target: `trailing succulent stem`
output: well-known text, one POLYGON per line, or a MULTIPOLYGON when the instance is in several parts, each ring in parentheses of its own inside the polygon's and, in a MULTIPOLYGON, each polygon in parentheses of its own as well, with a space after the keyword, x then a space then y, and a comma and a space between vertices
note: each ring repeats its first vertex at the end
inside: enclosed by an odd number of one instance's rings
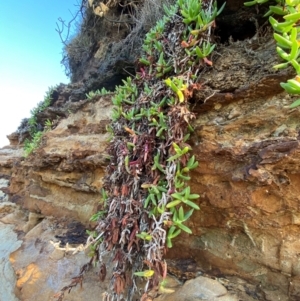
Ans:
MULTIPOLYGON (((278 54, 285 62, 274 66, 275 69, 285 68, 290 65, 292 65, 296 72, 296 76, 292 79, 290 79, 285 83, 280 84, 282 88, 286 90, 289 94, 296 95, 300 95, 300 39, 299 35, 300 29, 300 0, 276 0, 277 4, 269 6, 269 11, 264 15, 269 17, 269 21, 274 30, 274 38, 277 44, 276 50, 278 54), (278 17, 276 20, 273 15, 278 17), (283 21, 278 21, 277 19, 281 19, 283 21)), ((250 6, 264 3, 270 0, 255 0, 243 3, 247 6, 250 6)), ((293 108, 300 105, 300 99, 298 99, 292 103, 290 107, 293 108)))
POLYGON ((173 7, 165 8, 166 15, 146 36, 143 47, 144 54, 139 62, 139 71, 135 77, 123 81, 123 85, 118 87, 112 100, 114 107, 112 114, 112 122, 108 129, 112 136, 108 151, 110 155, 110 163, 107 168, 104 184, 105 194, 105 211, 93 216, 93 220, 99 223, 91 239, 94 240, 93 254, 100 259, 105 252, 110 251, 115 263, 112 278, 112 292, 110 296, 117 299, 123 294, 130 301, 137 288, 135 283, 137 275, 144 277, 147 281, 143 298, 147 296, 149 290, 157 287, 166 276, 167 268, 163 258, 167 248, 173 247, 173 241, 182 231, 191 234, 191 230, 186 223, 195 211, 200 209, 197 204, 198 194, 192 193, 188 183, 191 178, 189 173, 199 165, 195 157, 191 153, 192 147, 187 143, 193 130, 191 122, 195 116, 190 110, 188 101, 193 95, 193 91, 202 87, 197 81, 200 72, 205 67, 213 64, 209 57, 215 47, 211 35, 211 29, 215 24, 215 18, 222 10, 224 5, 218 10, 215 1, 179 0, 173 7))

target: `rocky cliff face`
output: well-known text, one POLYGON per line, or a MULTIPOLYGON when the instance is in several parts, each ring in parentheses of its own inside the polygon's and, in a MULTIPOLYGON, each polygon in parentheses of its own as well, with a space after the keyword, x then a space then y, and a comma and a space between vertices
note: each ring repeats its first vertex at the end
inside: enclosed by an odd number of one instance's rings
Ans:
POLYGON ((23 181, 23 189, 21 193, 24 206, 30 210, 46 215, 63 216, 68 216, 87 224, 91 214, 95 211, 99 201, 99 191, 101 187, 101 181, 105 168, 105 161, 108 157, 105 153, 105 149, 107 145, 108 134, 106 133, 105 126, 109 122, 110 104, 110 98, 102 98, 95 101, 87 101, 75 104, 78 108, 66 118, 62 120, 56 128, 45 135, 42 142, 43 146, 32 156, 22 163, 24 167, 16 172, 23 173, 12 177, 10 189, 10 193, 15 194, 20 188, 20 181, 23 181))
MULTIPOLYGON (((287 107, 292 101, 281 89, 279 83, 289 77, 290 70, 275 73, 272 69, 277 60, 271 35, 267 33, 254 32, 251 39, 229 43, 225 46, 220 45, 214 59, 214 66, 205 71, 200 80, 201 87, 194 93, 191 106, 197 117, 194 123, 195 131, 190 141, 200 166, 192 174, 191 188, 194 192, 200 194, 199 205, 202 209, 194 214, 188 226, 192 229, 193 235, 182 234, 175 242, 174 247, 167 252, 169 271, 180 279, 189 279, 204 274, 221 279, 228 290, 233 287, 241 300, 300 300, 299 230, 300 218, 299 196, 300 190, 300 147, 299 108, 291 110, 287 107)), ((44 135, 41 146, 25 160, 18 144, 20 133, 10 136, 12 145, 0 150, 0 173, 2 181, 0 201, 2 205, 1 222, 7 224, 16 224, 20 239, 24 240, 21 249, 12 254, 10 259, 17 276, 10 281, 16 281, 16 295, 22 300, 51 300, 51 295, 69 282, 62 279, 75 277, 79 270, 78 266, 71 270, 74 261, 48 243, 49 240, 68 242, 73 239, 70 230, 75 225, 71 222, 78 222, 87 227, 92 227, 88 219, 99 208, 100 191, 107 161, 106 148, 109 136, 105 127, 110 121, 111 95, 85 100, 83 87, 74 102, 64 98, 69 87, 65 87, 60 93, 61 104, 59 108, 60 118, 55 128, 44 135), (31 292, 49 281, 44 299, 40 299, 31 292), (49 266, 49 259, 53 267, 40 277, 40 272, 49 266), (59 281, 51 273, 59 269, 59 281), (8 200, 17 205, 6 205, 8 200)), ((91 271, 84 291, 97 290, 91 283, 99 283, 91 271)), ((75 232, 82 233, 72 242, 76 245, 84 242, 85 234, 78 227, 75 232)), ((21 241, 9 234, 14 241, 12 251, 19 247, 21 241)), ((77 255, 79 264, 87 262, 88 258, 77 255)), ((220 294, 210 298, 223 297, 228 293, 220 288, 220 294)), ((84 300, 81 295, 72 295, 73 300, 84 300)), ((100 294, 107 284, 93 294, 100 294)), ((175 300, 171 294, 164 300, 175 300)), ((56 112, 51 106, 47 113, 56 112)), ((229 7, 234 10, 234 5, 229 1, 229 7)), ((193 300, 203 300, 195 296, 193 300)))

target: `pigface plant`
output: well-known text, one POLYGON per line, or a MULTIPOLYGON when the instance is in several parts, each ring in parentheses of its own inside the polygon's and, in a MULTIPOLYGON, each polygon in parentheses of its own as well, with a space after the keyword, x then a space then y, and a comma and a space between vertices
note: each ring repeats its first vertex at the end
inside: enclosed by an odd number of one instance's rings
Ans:
POLYGON ((174 239, 182 233, 192 234, 192 230, 189 226, 189 221, 195 211, 200 209, 198 203, 199 195, 192 192, 189 184, 191 173, 198 165, 196 158, 192 153, 192 147, 187 143, 193 131, 191 123, 195 116, 189 109, 189 100, 193 95, 193 87, 197 84, 196 80, 200 71, 211 66, 212 62, 209 56, 215 47, 211 39, 211 27, 215 25, 215 18, 223 9, 225 4, 218 10, 215 1, 207 1, 204 6, 200 0, 178 0, 176 4, 165 9, 166 14, 146 36, 143 47, 143 54, 139 62, 137 75, 124 81, 116 90, 112 100, 114 107, 112 114, 112 122, 108 128, 111 135, 108 151, 110 158, 103 184, 106 195, 105 208, 93 216, 93 221, 97 221, 97 227, 89 239, 93 242, 93 253, 100 262, 101 270, 105 264, 100 260, 108 251, 114 264, 111 279, 111 291, 107 293, 109 300, 119 300, 123 297, 130 301, 137 292, 137 281, 141 278, 145 280, 144 293, 140 300, 146 300, 149 291, 161 286, 167 274, 167 266, 163 256, 174 244, 174 239))
POLYGON ((95 91, 91 91, 88 93, 86 93, 87 100, 88 99, 90 100, 97 96, 102 96, 106 95, 110 93, 111 92, 107 90, 103 87, 101 90, 99 89, 95 91))
MULTIPOLYGON (((277 5, 270 6, 268 12, 264 15, 269 17, 269 21, 274 30, 274 38, 277 44, 276 50, 281 59, 285 61, 273 67, 276 69, 284 68, 290 65, 295 69, 296 75, 293 79, 289 79, 286 83, 280 83, 281 87, 288 93, 294 95, 300 95, 300 48, 300 40, 299 36, 300 28, 300 0, 286 0, 282 1, 276 1, 277 5), (281 22, 276 19, 276 15, 281 17, 284 20, 281 22)), ((257 0, 244 3, 247 6, 268 2, 268 0, 257 0)), ((296 99, 289 107, 294 108, 300 105, 300 99, 296 99)))

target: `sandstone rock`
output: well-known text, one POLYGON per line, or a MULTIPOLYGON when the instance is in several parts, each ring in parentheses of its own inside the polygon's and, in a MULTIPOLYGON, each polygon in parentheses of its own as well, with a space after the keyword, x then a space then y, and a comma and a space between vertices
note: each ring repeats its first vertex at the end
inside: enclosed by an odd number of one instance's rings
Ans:
POLYGON ((0 205, 0 216, 3 215, 7 215, 9 213, 14 212, 17 206, 16 204, 9 202, 1 202, 0 205))
POLYGON ((18 239, 16 234, 13 230, 14 226, 12 225, 7 225, 0 222, 0 301, 15 301, 20 300, 15 296, 16 289, 15 284, 16 286, 16 276, 9 260, 9 257, 11 253, 19 248, 22 242, 18 239))
POLYGON ((0 222, 4 223, 5 224, 9 224, 14 226, 14 231, 23 231, 24 224, 28 221, 28 212, 25 211, 15 204, 10 202, 6 203, 0 204, 0 209, 2 204, 3 205, 7 204, 4 208, 3 212, 1 213, 0 214, 0 222))
POLYGON ((36 226, 44 217, 43 215, 30 212, 28 218, 28 222, 24 225, 23 230, 26 234, 28 232, 36 226))
POLYGON ((104 173, 106 158, 105 149, 107 145, 108 135, 104 129, 108 123, 111 108, 110 99, 102 98, 93 102, 80 102, 72 104, 73 114, 62 120, 54 130, 45 134, 41 148, 32 155, 24 162, 18 161, 14 155, 11 157, 7 154, 2 156, 0 151, 0 173, 4 170, 1 166, 1 159, 5 166, 11 167, 6 173, 11 175, 9 192, 12 196, 12 201, 22 204, 31 211, 42 215, 62 217, 72 217, 88 225, 91 215, 95 212, 101 197, 100 190, 102 186, 102 178, 104 173), (17 162, 14 166, 11 162, 17 162))
POLYGON ((182 284, 178 279, 172 276, 168 275, 164 281, 163 285, 160 286, 158 294, 169 294, 175 292, 182 284))
POLYGON ((161 301, 195 301, 199 300, 218 301, 238 301, 235 297, 228 295, 225 287, 216 280, 211 279, 203 277, 199 277, 192 280, 187 281, 184 285, 175 292, 170 294, 162 295, 154 300, 161 301))
POLYGON ((8 200, 8 196, 0 190, 0 202, 4 202, 8 200))
MULTIPOLYGON (((72 242, 71 231, 74 224, 69 220, 60 220, 53 218, 45 218, 36 224, 36 220, 42 216, 30 213, 29 216, 23 213, 24 216, 17 221, 12 218, 14 211, 3 218, 7 220, 7 216, 11 216, 10 221, 15 224, 19 223, 18 228, 23 229, 29 224, 33 227, 32 220, 36 225, 30 230, 29 230, 25 236, 21 234, 23 242, 17 239, 16 233, 12 232, 13 225, 8 225, 0 224, 0 236, 1 242, 0 253, 3 258, 0 264, 0 275, 6 275, 0 278, 0 294, 3 287, 5 290, 5 294, 0 295, 5 297, 4 301, 14 301, 21 300, 34 301, 57 300, 53 297, 64 287, 69 285, 74 277, 78 276, 79 272, 83 265, 91 259, 83 252, 72 255, 70 251, 66 251, 66 247, 55 248, 54 245, 59 245, 63 246, 63 243, 50 243, 50 241, 56 241, 60 238, 64 243, 67 241, 72 242)), ((206 300, 236 301, 234 297, 226 293, 226 290, 218 281, 201 277, 189 281, 182 287, 182 283, 172 276, 167 276, 163 287, 159 293, 165 295, 161 295, 158 300, 178 300, 175 298, 182 298, 182 295, 192 297, 189 299, 177 299, 180 300, 203 300, 202 296, 215 296, 216 298, 206 300), (197 298, 201 295, 201 299, 197 298)), ((64 296, 64 300, 74 301, 91 300, 97 300, 108 290, 110 279, 107 279, 103 282, 99 282, 98 268, 97 267, 84 274, 83 282, 81 287, 80 283, 64 296)), ((11 207, 15 209, 15 219, 20 215, 18 206, 14 205, 11 207)), ((70 250, 77 245, 70 245, 70 250)), ((107 265, 108 270, 113 266, 107 265)), ((244 299, 244 301, 248 301, 253 299, 244 299)), ((144 288, 144 284, 140 286, 144 288)))
POLYGON ((5 177, 9 177, 11 175, 14 162, 16 162, 20 160, 23 155, 23 151, 22 147, 21 149, 17 146, 6 146, 8 147, 1 148, 0 151, 0 174, 1 178, 5 177))
MULTIPOLYGON (((20 292, 19 295, 20 300, 36 301, 56 300, 53 296, 65 286, 71 283, 73 277, 77 276, 82 266, 91 259, 83 252, 72 255, 63 251, 57 250, 50 244, 49 240, 56 240, 55 235, 61 235, 66 232, 65 224, 54 220, 44 219, 25 235, 22 246, 9 257, 17 276, 17 281, 16 286, 20 292)), ((109 287, 107 282, 100 283, 97 273, 97 269, 89 271, 85 275, 82 289, 79 285, 71 290, 70 294, 66 294, 65 300, 79 301, 84 300, 94 300, 100 296, 109 287)))
POLYGON ((19 137, 18 133, 15 132, 11 134, 6 136, 8 138, 10 146, 14 146, 17 147, 19 143, 19 137))
POLYGON ((3 202, 9 201, 8 200, 8 196, 3 192, 2 188, 4 188, 8 187, 9 183, 9 180, 8 180, 4 178, 0 178, 0 203, 3 202))
MULTIPOLYGON (((215 276, 236 275, 260 285, 262 291, 277 291, 277 295, 289 296, 290 300, 297 300, 298 283, 297 278, 300 272, 300 268, 297 261, 299 246, 298 240, 299 223, 298 218, 299 208, 298 204, 300 163, 300 150, 298 122, 300 115, 299 109, 289 110, 288 105, 293 101, 290 97, 280 92, 278 79, 285 74, 272 74, 267 69, 263 73, 255 73, 252 79, 247 78, 247 70, 242 68, 236 73, 229 72, 235 66, 223 58, 214 62, 221 67, 205 74, 205 79, 219 91, 205 102, 201 90, 195 98, 199 101, 194 105, 198 116, 195 125, 195 132, 192 143, 194 152, 199 162, 199 168, 192 173, 191 189, 201 196, 198 203, 201 209, 193 214, 189 225, 194 235, 181 235, 167 256, 171 259, 184 259, 192 257, 199 269, 215 276), (229 95, 226 94, 226 87, 237 85, 229 95), (220 76, 229 79, 220 84, 220 76), (215 104, 222 104, 221 108, 215 108, 215 104), (293 297, 288 291, 295 292, 293 297), (183 251, 187 256, 182 257, 183 251)), ((271 58, 271 52, 266 44, 258 50, 259 54, 271 58)), ((249 60, 242 55, 238 60, 255 64, 257 58, 249 60)), ((236 43, 232 54, 239 52, 240 43, 236 43)), ((260 298, 266 298, 263 293, 260 298)))

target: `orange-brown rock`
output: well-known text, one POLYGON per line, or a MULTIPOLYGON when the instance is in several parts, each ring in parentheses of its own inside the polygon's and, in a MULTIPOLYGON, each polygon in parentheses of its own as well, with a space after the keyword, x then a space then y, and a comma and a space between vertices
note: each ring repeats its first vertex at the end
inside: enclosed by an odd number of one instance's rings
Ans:
MULTIPOLYGON (((238 70, 234 73, 235 65, 229 62, 233 57, 223 57, 216 61, 217 67, 205 75, 210 87, 219 90, 201 104, 203 97, 200 90, 195 99, 195 111, 198 112, 193 140, 193 150, 199 162, 199 166, 192 175, 191 190, 201 195, 199 202, 201 210, 193 214, 189 224, 194 235, 182 235, 167 255, 173 259, 193 258, 201 270, 214 275, 239 275, 260 285, 265 291, 267 300, 299 300, 299 277, 300 273, 299 254, 299 223, 300 155, 299 108, 290 110, 289 105, 292 101, 290 97, 279 91, 279 82, 283 80, 284 74, 266 74, 272 72, 263 70, 246 79, 246 69, 257 64, 259 54, 251 58, 244 56, 233 56, 240 62, 238 70), (232 81, 242 83, 232 90, 230 99, 226 93, 222 93, 222 85, 233 86, 232 81), (242 59, 247 66, 241 64, 242 59), (277 295, 272 294, 276 290, 277 295)), ((267 45, 262 45, 258 52, 267 55, 267 45)), ((240 43, 231 49, 234 54, 240 43)))
POLYGON ((109 121, 111 107, 110 97, 95 101, 87 101, 76 104, 75 112, 62 120, 55 129, 45 134, 42 141, 41 147, 31 154, 23 161, 6 156, 0 156, 1 173, 11 175, 9 191, 12 200, 24 205, 29 210, 46 216, 71 217, 87 224, 91 216, 95 212, 100 200, 100 191, 107 158, 105 151, 109 137, 105 129, 109 121), (12 165, 13 160, 16 166, 12 165))

